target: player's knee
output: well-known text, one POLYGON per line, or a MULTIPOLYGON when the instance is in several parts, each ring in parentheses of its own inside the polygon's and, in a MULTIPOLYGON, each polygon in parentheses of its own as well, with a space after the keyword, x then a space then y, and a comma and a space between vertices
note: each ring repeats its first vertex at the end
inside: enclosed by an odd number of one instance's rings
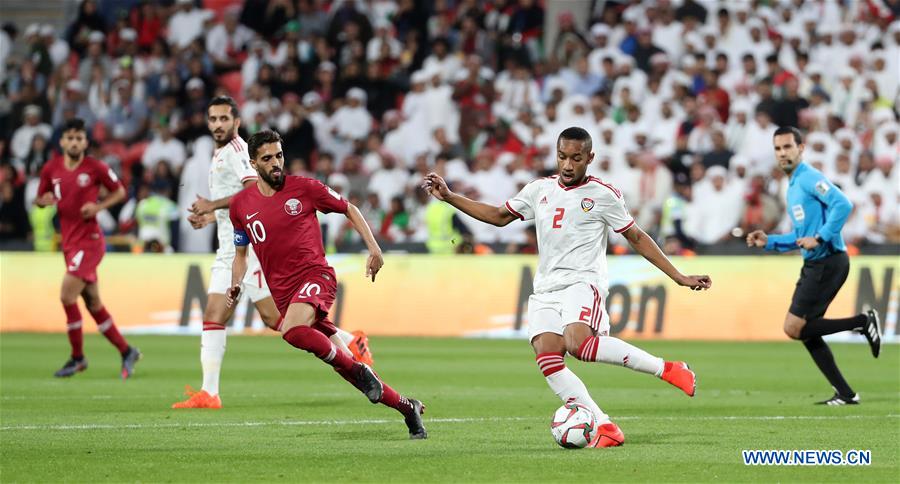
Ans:
POLYGON ((558 335, 547 333, 543 333, 533 338, 531 343, 536 354, 553 353, 564 354, 566 348, 563 339, 558 335))
POLYGON ((566 344, 566 350, 569 354, 578 359, 582 359, 581 356, 581 344, 577 344, 573 342, 567 341, 566 344))
POLYGON ((299 326, 304 326, 311 327, 314 322, 312 317, 307 318, 303 317, 298 318, 285 318, 281 325, 280 330, 282 334, 285 334, 292 329, 299 326))
POLYGON ((795 340, 799 340, 803 325, 803 321, 801 320, 799 321, 789 320, 785 321, 783 329, 786 335, 790 338, 795 340))

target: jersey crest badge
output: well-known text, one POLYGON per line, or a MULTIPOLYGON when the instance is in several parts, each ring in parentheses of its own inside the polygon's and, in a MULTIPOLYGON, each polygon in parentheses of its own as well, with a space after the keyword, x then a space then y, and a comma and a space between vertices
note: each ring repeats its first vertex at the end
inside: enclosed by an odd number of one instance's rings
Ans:
POLYGON ((302 204, 298 199, 292 198, 285 202, 284 207, 285 212, 290 215, 294 216, 300 214, 302 211, 302 204))
POLYGON ((826 181, 822 180, 820 180, 820 181, 816 183, 815 188, 818 193, 823 196, 829 191, 830 187, 826 181))
POLYGON ((77 183, 79 187, 87 187, 90 183, 90 175, 86 173, 82 173, 77 176, 77 183))
POLYGON ((589 211, 593 208, 595 204, 592 198, 584 198, 581 202, 581 207, 584 212, 588 212, 589 211))
POLYGON ((794 219, 799 222, 799 221, 803 221, 805 218, 805 213, 803 208, 802 205, 795 205, 791 207, 794 219))

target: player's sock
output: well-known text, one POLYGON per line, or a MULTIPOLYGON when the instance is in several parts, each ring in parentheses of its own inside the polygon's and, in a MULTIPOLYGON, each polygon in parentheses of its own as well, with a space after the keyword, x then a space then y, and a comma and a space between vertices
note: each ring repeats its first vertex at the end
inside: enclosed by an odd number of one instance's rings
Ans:
POLYGON ((664 360, 654 356, 639 348, 617 338, 606 336, 594 336, 585 339, 575 357, 583 361, 600 362, 627 367, 633 370, 654 375, 660 378, 664 369, 664 360))
POLYGON ((844 331, 860 330, 865 327, 868 317, 864 314, 860 314, 849 318, 833 319, 827 319, 823 318, 807 321, 800 333, 801 340, 832 334, 844 331))
POLYGON ((820 336, 803 340, 804 347, 806 347, 820 371, 824 374, 835 390, 838 393, 842 396, 853 397, 855 393, 843 377, 835 362, 832 352, 828 346, 820 336))
POLYGON ((415 410, 411 401, 396 391, 382 380, 383 390, 383 395, 380 403, 391 408, 395 409, 404 415, 408 415, 415 410))
POLYGON ((124 355, 128 352, 129 346, 127 342, 118 330, 106 308, 103 306, 98 310, 90 312, 98 327, 98 329, 108 340, 112 344, 118 349, 120 353, 124 355))
POLYGON ((565 366, 563 355, 556 353, 541 353, 536 356, 536 361, 548 384, 557 396, 564 402, 571 400, 586 406, 592 410, 599 424, 609 423, 610 419, 594 401, 580 378, 565 366))
POLYGON ((343 370, 349 371, 355 363, 353 359, 342 351, 339 351, 335 346, 323 333, 308 326, 301 326, 292 328, 283 334, 283 339, 290 344, 295 347, 311 353, 320 359, 334 367, 343 370))
POLYGON ((67 305, 63 304, 67 322, 67 333, 71 348, 71 357, 76 360, 80 360, 84 358, 83 351, 83 343, 82 320, 81 314, 77 304, 67 305))
POLYGON ((221 323, 209 321, 204 321, 201 337, 201 354, 200 354, 203 377, 202 389, 212 396, 218 395, 219 389, 220 372, 226 348, 226 334, 225 325, 221 323))
POLYGON ((340 328, 336 328, 336 335, 349 347, 354 338, 353 334, 344 330, 340 328))

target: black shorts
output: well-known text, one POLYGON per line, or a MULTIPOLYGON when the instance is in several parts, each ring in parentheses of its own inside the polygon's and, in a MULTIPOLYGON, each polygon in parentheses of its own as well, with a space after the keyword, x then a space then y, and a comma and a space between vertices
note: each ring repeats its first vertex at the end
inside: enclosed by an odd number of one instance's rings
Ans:
POLYGON ((849 258, 845 252, 840 252, 821 259, 805 261, 795 288, 789 312, 808 321, 822 317, 848 277, 849 271, 849 258))

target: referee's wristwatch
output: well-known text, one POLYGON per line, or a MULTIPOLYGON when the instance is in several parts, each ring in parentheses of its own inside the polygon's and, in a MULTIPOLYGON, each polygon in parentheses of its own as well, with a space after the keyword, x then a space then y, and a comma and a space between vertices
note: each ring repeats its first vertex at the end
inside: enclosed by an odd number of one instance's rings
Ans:
POLYGON ((825 243, 824 239, 818 234, 816 234, 815 237, 814 237, 817 242, 817 243, 821 245, 825 243))

